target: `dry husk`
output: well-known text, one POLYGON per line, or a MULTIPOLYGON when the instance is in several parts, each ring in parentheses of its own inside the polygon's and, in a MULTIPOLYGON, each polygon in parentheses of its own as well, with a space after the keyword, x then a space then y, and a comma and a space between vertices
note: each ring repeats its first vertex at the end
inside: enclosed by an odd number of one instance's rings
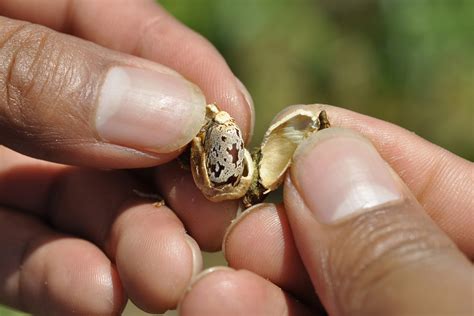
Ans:
POLYGON ((279 119, 267 130, 260 148, 260 160, 258 164, 259 176, 259 183, 266 189, 265 194, 276 189, 282 182, 286 171, 291 163, 293 155, 299 144, 312 133, 318 129, 319 125, 318 119, 313 112, 301 109, 290 113, 279 119))

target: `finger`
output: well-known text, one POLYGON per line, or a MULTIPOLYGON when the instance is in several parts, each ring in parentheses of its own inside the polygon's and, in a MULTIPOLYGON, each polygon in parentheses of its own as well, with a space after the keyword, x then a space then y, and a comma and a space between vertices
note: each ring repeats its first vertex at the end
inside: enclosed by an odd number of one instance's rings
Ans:
POLYGON ((239 215, 228 229, 223 242, 223 250, 230 267, 237 269, 245 269, 253 272, 268 280, 307 303, 314 306, 319 304, 309 277, 295 246, 284 208, 273 204, 266 203, 255 205, 239 215))
POLYGON ((292 298, 272 283, 250 272, 243 270, 237 271, 227 268, 216 268, 218 269, 205 271, 196 278, 180 303, 179 310, 180 315, 186 316, 195 315, 298 315, 314 315, 303 305, 292 298))
POLYGON ((3 0, 0 4, 0 13, 11 17, 45 25, 59 31, 70 33, 109 48, 145 58, 167 66, 177 71, 200 87, 203 91, 209 103, 215 102, 234 117, 248 140, 253 127, 253 102, 247 90, 233 74, 220 54, 208 41, 179 22, 170 15, 153 1, 147 0, 131 0, 83 1, 61 0, 54 1, 42 0, 32 2, 27 0, 3 0))
POLYGON ((0 191, 0 204, 21 205, 24 212, 29 212, 41 217, 57 230, 87 239, 97 245, 116 265, 125 290, 133 301, 143 309, 153 312, 160 312, 175 307, 191 277, 201 269, 202 261, 198 246, 192 238, 185 234, 183 225, 172 211, 166 207, 155 208, 151 202, 137 198, 136 190, 146 192, 147 188, 138 183, 126 172, 114 171, 105 172, 69 167, 48 163, 41 163, 44 169, 39 171, 35 168, 37 160, 11 152, 24 160, 16 158, 17 164, 11 163, 9 170, 21 176, 3 180, 0 170, 0 188, 12 188, 24 193, 25 198, 18 201, 14 199, 15 195, 0 191), (22 186, 20 180, 30 184, 28 176, 32 176, 33 180, 30 186, 22 186), (44 196, 34 193, 26 192, 22 189, 43 192, 44 196), (32 202, 19 202, 30 198, 32 202), (53 166, 59 166, 60 170, 54 170, 53 166), (129 258, 141 258, 133 261, 129 258), (42 185, 48 189, 42 190, 42 185))
POLYGON ((55 32, 42 26, 34 25, 5 18, 0 18, 0 89, 0 143, 17 151, 35 157, 58 162, 109 168, 150 166, 169 160, 177 155, 182 147, 189 142, 201 127, 204 119, 205 99, 199 89, 174 71, 164 66, 132 56, 114 52, 91 43, 55 32))
POLYGON ((203 250, 210 251, 215 251, 220 250, 226 229, 235 217, 239 206, 239 202, 234 200, 215 203, 207 200, 197 188, 193 181, 191 173, 181 168, 178 163, 172 162, 156 168, 156 184, 159 191, 176 214, 180 218, 189 234, 193 236, 203 250))
POLYGON ((142 188, 124 173, 114 172, 104 173, 79 169, 62 175, 56 182, 56 186, 48 207, 48 220, 59 230, 66 231, 93 241, 115 262, 123 285, 130 298, 137 306, 146 311, 155 313, 174 308, 192 276, 201 270, 202 262, 199 248, 194 240, 186 234, 183 225, 173 212, 166 206, 155 206, 149 201, 138 199, 133 191, 142 188))
MULTIPOLYGON (((234 219, 238 208, 238 201, 230 201, 218 203, 213 203, 204 198, 202 194, 195 186, 190 173, 173 163, 163 165, 155 171, 157 186, 160 193, 183 223, 187 231, 198 243, 203 250, 210 251, 220 250, 224 234, 232 219, 234 219)), ((50 200, 51 195, 58 195, 57 188, 62 181, 62 177, 68 178, 67 174, 78 174, 77 170, 71 167, 35 159, 21 155, 4 147, 0 147, 0 202, 40 216, 45 216, 49 209, 47 204, 50 200)), ((108 192, 97 191, 95 184, 88 183, 87 186, 92 188, 87 201, 102 199, 106 196, 113 195, 128 198, 134 190, 146 189, 126 176, 103 185, 108 192)), ((84 190, 79 187, 71 189, 71 196, 77 195, 74 190, 84 190)), ((80 200, 83 195, 78 195, 80 200)), ((72 223, 76 223, 75 218, 72 223)))
POLYGON ((297 247, 321 300, 331 315, 348 315, 467 314, 472 311, 472 265, 467 259, 432 221, 401 181, 380 156, 368 140, 349 130, 332 128, 317 133, 303 143, 296 153, 293 166, 284 188, 284 198, 288 218, 297 247))
POLYGON ((0 204, 31 213, 40 215, 44 213, 44 207, 47 202, 55 180, 59 177, 61 173, 70 169, 71 167, 36 159, 22 155, 3 146, 0 146, 0 204))
POLYGON ((182 224, 171 210, 166 207, 157 208, 149 204, 127 209, 114 223, 109 237, 107 241, 108 251, 115 259, 122 282, 131 300, 141 309, 151 313, 162 313, 170 309, 174 309, 192 277, 202 269, 202 260, 198 245, 192 238, 186 235, 182 224), (132 261, 131 258, 140 258, 132 261))
MULTIPOLYGON (((183 223, 187 231, 198 243, 203 250, 210 251, 216 251, 220 249, 225 231, 236 214, 238 207, 238 201, 230 201, 218 203, 213 203, 204 198, 202 194, 196 187, 189 172, 181 169, 177 164, 171 163, 159 168, 155 171, 157 186, 160 193, 183 223)), ((68 177, 83 172, 90 174, 90 171, 79 169, 80 171, 72 167, 48 162, 21 155, 4 147, 0 147, 0 203, 42 216, 47 216, 47 212, 52 213, 48 204, 51 200, 50 196, 59 196, 58 188, 68 177)), ((87 202, 103 200, 113 207, 107 199, 118 196, 119 204, 124 199, 134 196, 133 190, 151 190, 153 183, 148 187, 144 187, 125 174, 120 176, 105 172, 97 172, 97 178, 108 177, 113 179, 102 184, 102 180, 91 180, 85 184, 89 189, 87 202)), ((78 185, 68 189, 70 197, 77 196, 79 201, 69 203, 74 205, 82 200, 84 189, 78 185)), ((78 218, 83 218, 79 211, 78 218)), ((62 209, 57 215, 63 214, 62 209)), ((78 223, 73 218, 72 223, 78 223)), ((70 216, 69 212, 64 215, 70 216)))
POLYGON ((88 242, 56 233, 52 231, 34 217, 16 213, 10 209, 0 208, 0 245, 2 261, 0 268, 0 302, 37 315, 119 315, 126 303, 126 298, 116 268, 104 254, 95 246, 88 242))
MULTIPOLYGON (((472 214, 472 195, 474 164, 461 158, 425 140, 413 133, 390 123, 366 116, 340 108, 322 105, 295 106, 318 112, 322 109, 326 109, 332 125, 353 129, 370 139, 380 154, 400 176, 423 207, 433 219, 448 235, 468 257, 474 258, 474 218, 472 214)), ((290 107, 284 111, 293 111, 296 107, 290 107)))

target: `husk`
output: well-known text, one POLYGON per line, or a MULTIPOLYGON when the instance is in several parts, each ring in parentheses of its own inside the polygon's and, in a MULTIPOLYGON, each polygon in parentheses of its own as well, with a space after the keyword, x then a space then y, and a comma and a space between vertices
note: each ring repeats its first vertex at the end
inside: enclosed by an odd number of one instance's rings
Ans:
POLYGON ((270 126, 265 135, 259 151, 261 155, 258 165, 259 175, 259 183, 266 189, 265 194, 276 189, 280 185, 283 180, 284 175, 291 163, 293 155, 296 149, 301 142, 319 127, 319 122, 316 115, 309 111, 301 109, 290 113, 280 119, 270 126))
POLYGON ((244 147, 244 169, 239 181, 235 183, 226 183, 222 185, 211 182, 208 172, 206 160, 207 154, 203 142, 210 125, 214 122, 224 124, 232 119, 227 112, 220 111, 216 105, 208 105, 206 123, 192 142, 190 159, 191 169, 195 183, 207 199, 215 202, 242 198, 243 206, 248 207, 264 200, 268 193, 277 189, 282 182, 285 174, 291 164, 294 153, 298 146, 312 133, 318 130, 330 127, 326 111, 322 110, 319 114, 309 110, 301 109, 294 110, 280 117, 270 126, 265 134, 260 147, 253 151, 252 156, 244 147))
POLYGON ((191 169, 194 181, 196 185, 207 199, 214 202, 224 201, 225 200, 238 199, 244 196, 248 190, 254 177, 254 168, 252 159, 248 150, 244 149, 244 172, 239 181, 238 185, 236 186, 229 184, 218 186, 214 186, 211 182, 205 170, 206 162, 206 156, 202 154, 202 145, 199 138, 195 138, 193 141, 193 145, 191 148, 191 169))

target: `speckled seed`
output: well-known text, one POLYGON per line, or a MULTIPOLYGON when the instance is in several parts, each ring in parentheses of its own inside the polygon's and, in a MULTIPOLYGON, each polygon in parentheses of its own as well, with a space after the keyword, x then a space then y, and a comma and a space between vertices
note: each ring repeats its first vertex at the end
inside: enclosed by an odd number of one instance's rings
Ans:
POLYGON ((239 181, 244 169, 244 145, 240 130, 232 119, 222 124, 216 123, 212 124, 207 131, 204 141, 204 150, 206 154, 206 167, 209 179, 214 185, 235 184, 239 181))

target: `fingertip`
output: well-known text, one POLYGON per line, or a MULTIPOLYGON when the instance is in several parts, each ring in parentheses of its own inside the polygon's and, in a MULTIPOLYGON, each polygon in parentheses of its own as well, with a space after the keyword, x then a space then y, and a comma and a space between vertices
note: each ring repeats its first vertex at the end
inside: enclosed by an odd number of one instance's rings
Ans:
POLYGON ((232 240, 231 235, 233 238, 233 233, 235 228, 239 227, 239 225, 248 215, 252 214, 257 211, 261 208, 268 206, 270 206, 270 204, 265 203, 262 203, 251 206, 244 211, 240 213, 237 217, 232 220, 230 224, 227 228, 224 235, 222 242, 222 246, 221 248, 223 253, 227 260, 229 259, 226 254, 227 248, 227 243, 231 241, 232 240))
POLYGON ((6 95, 0 95, 0 111, 7 118, 0 123, 0 142, 13 149, 33 157, 56 162, 103 168, 145 167, 159 164, 173 156, 195 136, 204 123, 206 101, 203 93, 196 85, 173 70, 159 63, 110 50, 87 41, 56 32, 43 26, 0 17, 6 28, 0 29, 0 35, 9 39, 2 48, 2 61, 5 66, 0 75, 8 86, 12 86, 16 92, 11 95, 12 100, 4 100, 6 95), (38 71, 28 72, 30 68, 38 71))
POLYGON ((115 267, 110 261, 98 248, 83 240, 72 238, 48 239, 43 245, 37 246, 25 262, 23 267, 22 288, 28 288, 29 295, 34 297, 28 304, 34 302, 35 313, 58 314, 64 315, 74 313, 86 315, 115 315, 121 313, 126 303, 126 295, 115 267), (42 282, 38 282, 38 276, 42 276, 42 282))
POLYGON ((223 252, 231 268, 249 270, 276 284, 285 290, 297 295, 306 302, 316 302, 313 288, 295 245, 283 205, 277 205, 269 203, 262 203, 253 206, 242 213, 234 220, 228 229, 223 244, 223 252))
POLYGON ((466 298, 457 294, 464 292, 467 284, 460 275, 465 274, 467 261, 448 239, 428 217, 425 211, 390 167, 379 154, 370 141, 353 131, 337 128, 329 128, 316 133, 305 141, 296 153, 290 175, 285 182, 284 199, 289 221, 296 244, 305 266, 318 293, 329 313, 353 314, 358 313, 379 315, 389 310, 404 314, 408 311, 428 314, 440 310, 455 312, 466 309, 466 298), (459 275, 447 273, 444 277, 445 283, 441 287, 432 282, 433 275, 440 275, 439 270, 457 269, 459 275), (447 287, 457 289, 457 293, 447 300, 439 300, 440 295, 447 287), (429 284, 430 291, 426 291, 425 284, 429 284))
POLYGON ((95 124, 98 134, 102 139, 115 144, 158 153, 167 153, 175 151, 189 143, 203 125, 206 105, 205 99, 199 88, 172 70, 155 64, 153 68, 145 69, 127 66, 114 66, 107 70, 104 81, 100 88, 98 97, 95 124))
POLYGON ((348 129, 337 128, 333 127, 316 132, 299 146, 294 156, 294 164, 291 170, 291 179, 309 209, 319 222, 323 224, 336 224, 360 213, 384 204, 401 202, 404 198, 402 187, 395 177, 390 167, 382 158, 370 141, 361 135, 348 129))
POLYGON ((118 270, 125 289, 131 300, 139 307, 147 312, 160 313, 175 307, 180 297, 185 290, 194 273, 200 270, 201 261, 199 252, 186 235, 183 227, 172 211, 165 206, 155 207, 150 204, 141 204, 126 210, 118 219, 113 228, 111 240, 115 245, 115 258, 118 270))
MULTIPOLYGON (((183 303, 189 300, 189 296, 195 285, 205 278, 214 273, 234 271, 236 270, 223 266, 216 266, 214 267, 208 268, 195 275, 189 284, 186 290, 181 297, 177 307, 177 311, 179 315, 183 315, 187 309, 187 303, 183 303)), ((192 299, 190 304, 194 306, 193 299, 192 299)))
POLYGON ((179 315, 191 315, 310 315, 309 311, 303 305, 292 298, 272 283, 248 271, 242 270, 237 271, 229 268, 218 267, 211 270, 203 271, 195 280, 181 300, 179 306, 179 315))

